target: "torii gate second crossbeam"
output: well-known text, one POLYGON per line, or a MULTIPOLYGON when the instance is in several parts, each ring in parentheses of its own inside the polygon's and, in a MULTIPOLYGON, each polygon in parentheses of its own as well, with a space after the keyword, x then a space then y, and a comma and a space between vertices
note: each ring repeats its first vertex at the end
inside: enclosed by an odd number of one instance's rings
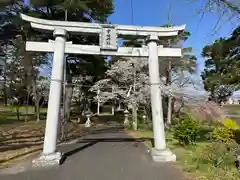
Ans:
POLYGON ((185 26, 165 27, 155 27, 133 26, 115 25, 91 23, 60 21, 47 20, 35 18, 22 14, 21 16, 23 20, 30 22, 32 27, 39 30, 53 32, 55 39, 55 41, 50 40, 49 42, 26 42, 26 50, 31 51, 50 52, 54 52, 50 89, 48 104, 46 127, 45 133, 43 153, 40 158, 36 159, 33 163, 37 166, 55 165, 60 163, 62 157, 62 153, 56 151, 57 132, 60 115, 61 96, 64 65, 64 53, 83 54, 108 55, 118 56, 141 57, 148 57, 151 95, 151 103, 154 139, 154 143, 155 147, 152 149, 151 154, 154 161, 162 162, 175 161, 176 157, 166 146, 164 127, 160 84, 159 67, 159 62, 158 57, 181 57, 182 53, 180 48, 165 48, 162 46, 158 46, 160 37, 164 37, 166 38, 176 36, 185 29, 185 26), (85 45, 77 45, 66 41, 68 33, 77 35, 80 34, 99 34, 100 42, 99 46, 85 45), (123 38, 128 36, 133 36, 147 39, 147 46, 140 48, 117 47, 117 38, 123 38))

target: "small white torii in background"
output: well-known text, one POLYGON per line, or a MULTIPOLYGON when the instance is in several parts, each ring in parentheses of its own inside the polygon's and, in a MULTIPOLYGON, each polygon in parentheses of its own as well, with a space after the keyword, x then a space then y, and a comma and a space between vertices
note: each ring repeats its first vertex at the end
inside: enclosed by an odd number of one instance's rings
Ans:
POLYGON ((60 115, 61 96, 62 88, 64 64, 64 53, 79 54, 104 55, 109 55, 131 57, 148 57, 151 95, 151 103, 154 139, 154 143, 155 147, 152 149, 151 154, 154 161, 162 162, 175 161, 176 157, 166 146, 165 134, 164 127, 160 83, 159 68, 159 57, 182 57, 181 48, 165 48, 159 44, 159 38, 164 37, 164 38, 177 36, 179 32, 185 30, 185 25, 172 27, 155 27, 133 26, 91 23, 75 22, 46 20, 35 18, 22 14, 21 16, 23 20, 30 22, 32 27, 39 30, 53 32, 53 36, 55 37, 55 41, 50 40, 49 42, 26 42, 26 51, 49 52, 54 52, 52 71, 49 97, 48 104, 47 117, 43 153, 40 158, 32 162, 39 166, 59 164, 62 157, 62 153, 56 151, 57 132, 60 115), (79 34, 92 34, 99 35, 100 41, 100 46, 88 45, 82 45, 72 44, 72 42, 67 42, 67 38, 70 33, 79 34), (141 48, 123 47, 117 47, 117 38, 123 38, 129 36, 133 36, 147 39, 147 45, 141 48))

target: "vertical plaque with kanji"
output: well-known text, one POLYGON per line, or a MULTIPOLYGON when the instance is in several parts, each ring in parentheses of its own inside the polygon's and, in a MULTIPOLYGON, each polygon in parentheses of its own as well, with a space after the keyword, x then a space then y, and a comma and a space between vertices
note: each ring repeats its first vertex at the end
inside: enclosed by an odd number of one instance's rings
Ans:
POLYGON ((103 28, 102 26, 102 31, 100 35, 100 43, 101 49, 106 50, 116 50, 117 48, 117 34, 116 30, 114 26, 104 26, 103 28))

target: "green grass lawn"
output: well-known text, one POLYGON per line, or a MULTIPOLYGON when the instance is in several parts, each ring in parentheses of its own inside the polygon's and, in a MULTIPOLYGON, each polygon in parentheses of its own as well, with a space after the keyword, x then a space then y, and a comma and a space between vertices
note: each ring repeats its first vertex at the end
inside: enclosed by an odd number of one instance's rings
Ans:
MULTIPOLYGON (((12 106, 6 106, 8 107, 2 106, 0 106, 0 125, 3 124, 7 124, 18 123, 24 121, 35 121, 34 109, 35 108, 30 106, 28 107, 21 106, 19 109, 19 122, 18 120, 17 111, 16 107, 12 106)), ((41 120, 45 120, 47 109, 48 108, 41 108, 40 111, 40 118, 41 120)))
POLYGON ((222 109, 223 107, 223 109, 227 114, 238 115, 240 116, 240 105, 223 105, 222 109))

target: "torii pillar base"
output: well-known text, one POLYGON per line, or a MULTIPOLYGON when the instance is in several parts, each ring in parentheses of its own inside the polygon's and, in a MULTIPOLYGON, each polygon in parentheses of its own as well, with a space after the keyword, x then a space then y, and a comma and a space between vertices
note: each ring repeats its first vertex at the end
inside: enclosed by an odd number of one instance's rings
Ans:
POLYGON ((48 167, 57 166, 61 164, 64 157, 62 153, 58 152, 54 152, 56 153, 46 155, 44 154, 43 154, 39 157, 38 158, 33 160, 32 163, 32 167, 35 168, 43 168, 48 167))
POLYGON ((154 162, 175 162, 176 160, 176 155, 171 152, 172 151, 168 149, 160 150, 153 148, 151 151, 151 155, 154 162))

